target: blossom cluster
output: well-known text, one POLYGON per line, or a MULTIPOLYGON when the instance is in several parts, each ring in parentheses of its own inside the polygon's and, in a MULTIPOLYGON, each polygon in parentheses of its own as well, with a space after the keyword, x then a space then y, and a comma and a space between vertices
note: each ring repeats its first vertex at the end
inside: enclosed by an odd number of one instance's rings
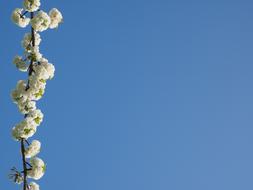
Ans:
POLYGON ((63 20, 63 16, 59 10, 55 8, 51 9, 48 14, 40 9, 41 4, 40 0, 23 0, 23 8, 16 8, 12 13, 11 18, 14 23, 20 27, 24 28, 30 24, 32 29, 30 34, 26 32, 21 43, 24 50, 23 56, 17 55, 13 58, 13 63, 19 71, 28 73, 28 80, 19 80, 16 85, 15 89, 12 90, 11 97, 13 101, 17 106, 20 113, 24 114, 24 119, 15 125, 12 129, 12 136, 14 140, 19 141, 24 146, 24 150, 21 150, 23 156, 27 167, 22 168, 27 171, 19 172, 14 168, 14 174, 11 174, 11 176, 17 184, 24 183, 24 188, 31 190, 39 190, 39 185, 34 182, 27 183, 27 178, 31 178, 38 181, 45 173, 46 166, 43 160, 37 157, 37 155, 40 151, 41 147, 40 141, 34 139, 30 144, 28 140, 36 133, 38 126, 42 123, 44 115, 37 107, 35 102, 42 98, 46 88, 47 81, 54 77, 55 68, 53 64, 48 61, 40 52, 39 46, 41 42, 41 37, 39 33, 48 29, 53 29, 58 27, 63 20), (27 176, 21 174, 26 172, 27 176), (28 145, 25 147, 24 142, 28 145), (30 17, 25 15, 30 14, 30 17))
POLYGON ((54 8, 49 11, 49 14, 41 10, 39 10, 40 4, 40 0, 25 0, 23 4, 25 6, 22 8, 16 8, 12 13, 12 21, 19 26, 23 28, 31 24, 34 29, 39 32, 41 32, 48 29, 49 28, 53 29, 58 27, 61 22, 63 21, 63 17, 61 13, 58 9, 54 8), (34 11, 38 11, 38 12, 35 17, 31 18, 26 17, 24 13, 31 12, 36 12, 34 11))

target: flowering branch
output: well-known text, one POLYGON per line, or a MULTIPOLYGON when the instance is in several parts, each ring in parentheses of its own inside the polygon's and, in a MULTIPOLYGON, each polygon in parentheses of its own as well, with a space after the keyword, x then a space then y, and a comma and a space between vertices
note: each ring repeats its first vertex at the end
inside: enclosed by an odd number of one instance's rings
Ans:
POLYGON ((39 9, 40 5, 40 0, 24 0, 23 5, 24 9, 20 8, 15 9, 12 14, 12 19, 15 24, 23 28, 31 24, 31 33, 26 33, 22 42, 22 45, 24 49, 24 56, 15 56, 13 62, 18 69, 23 72, 28 72, 28 81, 22 80, 18 81, 16 88, 12 91, 11 95, 13 100, 17 105, 21 113, 24 114, 24 119, 13 127, 12 132, 12 136, 16 141, 20 141, 23 169, 20 173, 15 167, 11 170, 12 172, 9 176, 14 182, 19 184, 23 183, 23 190, 39 190, 39 185, 33 181, 28 184, 28 177, 37 180, 44 175, 46 167, 44 161, 36 156, 40 151, 41 144, 38 140, 34 140, 30 143, 27 139, 33 136, 36 132, 43 119, 43 114, 40 110, 36 108, 36 101, 42 98, 43 94, 44 94, 47 80, 52 79, 54 75, 55 67, 43 57, 39 50, 39 45, 41 41, 39 33, 48 29, 49 28, 53 29, 58 27, 58 26, 63 20, 62 14, 54 7, 49 13, 49 14, 39 9), (30 18, 24 16, 30 11, 30 18))
MULTIPOLYGON (((25 145, 24 141, 25 142, 29 143, 28 142, 27 140, 22 138, 21 141, 21 150, 23 166, 23 173, 24 175, 23 180, 24 178, 23 186, 23 190, 26 190, 27 186, 27 164, 31 167, 33 167, 29 164, 30 163, 26 161, 25 154, 25 145)), ((35 35, 33 27, 31 27, 31 37, 32 47, 36 46, 35 45, 35 35)), ((30 62, 30 64, 28 68, 28 77, 32 75, 33 67, 32 69, 33 65, 33 59, 31 59, 30 62)), ((30 15, 30 19, 33 19, 34 15, 34 12, 31 12, 30 15)), ((29 80, 26 87, 26 90, 30 89, 29 88, 29 80)), ((29 11, 25 11, 22 15, 23 16, 29 11)), ((27 114, 24 116, 27 117, 27 114)))

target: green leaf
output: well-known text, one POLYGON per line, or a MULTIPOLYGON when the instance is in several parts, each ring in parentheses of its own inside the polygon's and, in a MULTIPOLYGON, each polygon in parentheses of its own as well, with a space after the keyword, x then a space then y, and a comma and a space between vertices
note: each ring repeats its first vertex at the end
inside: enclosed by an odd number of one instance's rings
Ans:
POLYGON ((42 79, 38 80, 43 83, 46 83, 46 80, 42 79))
POLYGON ((46 165, 44 164, 43 168, 42 166, 43 170, 43 173, 45 173, 46 169, 46 165))
POLYGON ((31 129, 24 129, 25 136, 26 135, 27 135, 33 130, 31 129))
POLYGON ((36 117, 34 120, 36 124, 40 124, 41 120, 41 118, 40 117, 36 117))
POLYGON ((42 89, 40 89, 39 92, 35 93, 35 97, 38 98, 43 96, 44 92, 44 90, 42 89))

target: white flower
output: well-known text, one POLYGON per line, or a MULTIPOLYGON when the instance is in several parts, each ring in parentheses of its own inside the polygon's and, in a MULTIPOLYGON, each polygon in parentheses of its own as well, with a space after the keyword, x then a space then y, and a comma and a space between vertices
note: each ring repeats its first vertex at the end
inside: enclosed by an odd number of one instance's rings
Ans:
POLYGON ((42 57, 42 55, 39 51, 39 46, 32 46, 31 49, 30 53, 31 55, 31 59, 32 57, 33 61, 39 61, 42 57))
POLYGON ((28 70, 28 67, 25 61, 24 62, 21 56, 15 56, 13 60, 13 64, 15 64, 15 65, 20 71, 25 72, 28 70))
POLYGON ((39 45, 41 41, 40 35, 37 33, 35 33, 34 38, 34 47, 32 43, 32 38, 30 33, 26 33, 24 36, 24 37, 21 43, 23 47, 25 50, 25 54, 26 56, 29 60, 38 61, 42 58, 42 55, 39 50, 39 45))
POLYGON ((40 125, 40 124, 42 121, 44 116, 42 112, 40 111, 42 110, 37 109, 36 110, 30 111, 27 116, 27 118, 29 118, 33 120, 36 124, 36 125, 40 125))
POLYGON ((35 75, 40 79, 46 80, 51 79, 54 77, 55 68, 53 64, 47 62, 49 61, 45 59, 41 59, 40 64, 34 66, 35 75))
POLYGON ((40 190, 40 189, 38 184, 34 182, 31 182, 29 185, 29 190, 40 190))
POLYGON ((42 89, 40 88, 45 89, 46 83, 46 81, 40 78, 39 75, 38 75, 35 73, 33 73, 29 78, 29 84, 30 88, 40 89, 42 89))
POLYGON ((50 22, 50 17, 47 15, 48 14, 42 11, 38 11, 40 12, 31 20, 31 24, 34 29, 35 30, 41 32, 47 29, 48 29, 49 26, 51 21, 50 22))
POLYGON ((35 179, 36 180, 40 179, 44 174, 46 169, 46 166, 44 162, 40 158, 34 157, 32 159, 31 157, 30 163, 32 167, 31 170, 28 171, 28 177, 31 178, 35 179))
POLYGON ((38 140, 33 140, 31 144, 29 146, 25 151, 25 156, 26 158, 30 158, 35 156, 40 152, 41 144, 38 140))
MULTIPOLYGON (((35 89, 34 86, 31 87, 33 88, 28 88, 27 90, 27 85, 25 81, 21 80, 17 83, 16 89, 13 90, 11 94, 12 100, 16 103, 18 107, 20 112, 24 114, 28 114, 27 113, 36 109, 36 103, 32 100, 37 100, 42 97, 43 93, 44 93, 44 89, 35 89)), ((31 84, 32 85, 34 85, 32 81, 31 84)), ((42 84, 44 84, 43 82, 42 84)))
POLYGON ((16 8, 12 13, 12 16, 11 17, 13 22, 17 25, 23 28, 27 26, 29 24, 30 20, 30 18, 26 18, 25 16, 22 16, 22 11, 24 10, 20 8, 16 8))
POLYGON ((40 6, 40 0, 24 0, 23 4, 25 9, 30 12, 32 12, 37 11, 40 6))
MULTIPOLYGON (((32 46, 32 40, 31 33, 26 33, 24 36, 24 37, 21 44, 22 44, 22 46, 26 51, 30 51, 32 46)), ((40 37, 39 33, 35 33, 34 38, 35 36, 34 40, 35 42, 35 46, 39 46, 41 41, 41 37, 40 37)))
POLYGON ((37 102, 28 100, 22 103, 18 103, 18 107, 19 111, 23 114, 27 114, 32 111, 36 109, 36 103, 37 102))
POLYGON ((45 91, 45 84, 47 84, 38 80, 36 80, 38 78, 35 76, 30 76, 29 79, 31 81, 31 85, 29 89, 27 91, 29 94, 29 99, 33 100, 37 100, 41 99, 45 91), (31 78, 34 78, 35 80, 31 80, 31 78))
POLYGON ((25 118, 25 119, 16 125, 12 130, 12 135, 15 140, 20 140, 21 138, 26 139, 27 139, 32 136, 33 136, 36 131, 36 126, 35 126, 33 121, 27 118, 25 118))
POLYGON ((49 27, 52 29, 57 28, 59 24, 63 21, 63 17, 61 13, 58 9, 54 8, 49 12, 50 19, 51 17, 51 22, 49 27))
POLYGON ((34 91, 31 93, 35 93, 34 94, 38 92, 41 88, 44 92, 46 85, 46 81, 42 79, 39 78, 36 74, 36 73, 32 75, 29 78, 29 85, 30 89, 28 90, 34 91))
POLYGON ((24 80, 20 80, 17 82, 16 89, 19 91, 24 91, 26 87, 26 82, 24 80))
POLYGON ((27 113, 36 109, 36 105, 34 101, 39 99, 42 98, 43 94, 44 94, 46 85, 46 81, 39 76, 34 73, 29 78, 29 88, 27 88, 27 86, 26 82, 22 80, 18 81, 16 88, 12 91, 11 95, 13 102, 17 104, 20 112, 24 114, 28 114, 27 113))
POLYGON ((40 89, 34 94, 33 99, 37 101, 37 100, 41 99, 45 92, 45 90, 41 88, 42 89, 40 89))
POLYGON ((14 103, 18 103, 17 104, 25 102, 27 98, 26 97, 25 93, 26 89, 26 82, 23 80, 19 80, 17 83, 16 88, 12 91, 11 95, 12 97, 12 101, 13 99, 14 103))

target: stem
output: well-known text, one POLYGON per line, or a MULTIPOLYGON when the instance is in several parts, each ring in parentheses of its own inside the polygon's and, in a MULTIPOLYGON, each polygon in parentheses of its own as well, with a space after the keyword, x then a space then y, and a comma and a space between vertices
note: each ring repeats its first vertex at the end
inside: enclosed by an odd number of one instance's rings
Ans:
POLYGON ((21 145, 22 159, 23 165, 24 177, 23 190, 26 190, 27 184, 27 169, 25 155, 25 150, 24 139, 21 140, 21 145))
MULTIPOLYGON (((30 165, 27 161, 26 163, 25 152, 25 143, 29 144, 27 143, 29 142, 25 139, 21 139, 21 151, 22 155, 23 169, 24 177, 23 175, 24 179, 23 186, 23 190, 27 190, 27 172, 29 169, 27 168, 27 164, 30 165)), ((31 26, 31 35, 32 45, 34 48, 35 44, 35 32, 33 28, 31 26)), ((33 59, 31 59, 29 67, 28 76, 28 78, 31 74, 32 76, 33 67, 32 69, 33 65, 33 61, 34 63, 33 59)), ((34 14, 32 11, 30 14, 30 15, 31 20, 34 16, 34 14)), ((30 89, 29 88, 29 79, 26 87, 26 90, 30 89)), ((23 117, 27 117, 27 113, 26 115, 23 117)))
POLYGON ((21 16, 23 19, 24 17, 28 12, 29 11, 25 11, 21 16))
POLYGON ((27 165, 31 167, 33 166, 28 162, 26 162, 27 165))
POLYGON ((28 146, 30 145, 30 144, 26 139, 25 141, 28 146))
MULTIPOLYGON (((35 32, 32 26, 31 28, 31 38, 33 48, 35 45, 35 32)), ((28 71, 28 76, 32 75, 33 69, 33 61, 34 63, 33 59, 31 59, 28 71)), ((31 12, 30 18, 32 19, 34 16, 34 12, 31 12)), ((29 88, 29 79, 26 87, 26 90, 30 89, 29 88)))

